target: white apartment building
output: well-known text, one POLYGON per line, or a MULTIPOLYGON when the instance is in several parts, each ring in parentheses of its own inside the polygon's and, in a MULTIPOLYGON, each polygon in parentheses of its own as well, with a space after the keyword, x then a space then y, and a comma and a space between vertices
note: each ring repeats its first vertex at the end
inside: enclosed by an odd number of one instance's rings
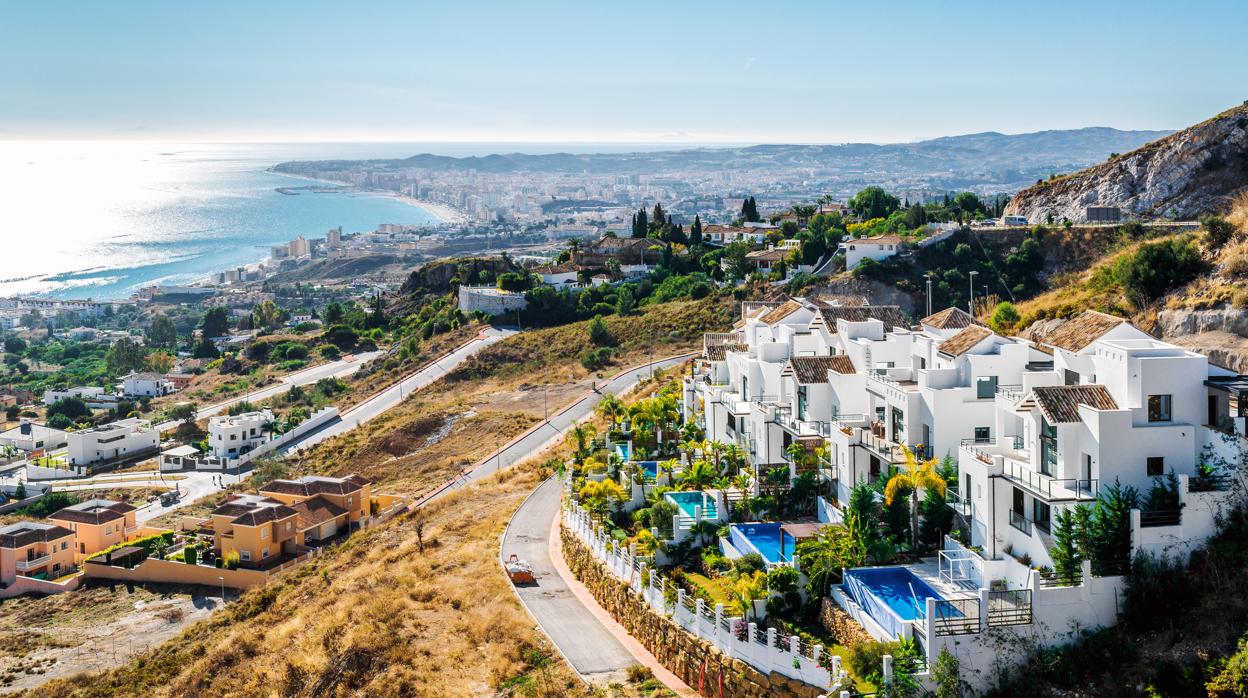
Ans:
POLYGON ((93 409, 111 409, 117 405, 119 398, 116 394, 106 392, 104 388, 79 386, 65 389, 53 389, 45 391, 43 398, 44 406, 50 406, 56 402, 69 398, 81 398, 87 406, 93 409))
POLYGON ((267 409, 236 415, 225 415, 212 417, 209 421, 208 431, 210 455, 221 458, 233 458, 248 452, 267 441, 269 437, 265 425, 273 420, 272 412, 267 409))
POLYGON ((902 240, 898 235, 881 235, 875 237, 851 239, 840 244, 839 248, 846 256, 846 268, 852 270, 861 264, 863 260, 868 259, 879 261, 900 253, 902 240))
POLYGON ((156 454, 160 446, 159 432, 147 421, 129 418, 79 431, 68 432, 66 436, 68 450, 67 457, 70 465, 80 467, 105 464, 156 454))

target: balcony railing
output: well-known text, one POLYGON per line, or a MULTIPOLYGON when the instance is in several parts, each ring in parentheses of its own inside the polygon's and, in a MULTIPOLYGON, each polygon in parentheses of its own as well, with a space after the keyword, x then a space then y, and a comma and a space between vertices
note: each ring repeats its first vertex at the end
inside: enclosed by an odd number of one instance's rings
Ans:
POLYGON ((1007 459, 1003 460, 1003 474, 1009 479, 1029 490, 1035 495, 1046 501, 1090 501, 1096 499, 1099 488, 1099 481, 1095 479, 1055 478, 1036 471, 1017 461, 1007 459))
POLYGON ((958 514, 965 517, 970 518, 972 514, 972 505, 969 492, 964 498, 957 487, 950 486, 946 488, 945 498, 946 504, 958 514))
POLYGON ((934 608, 933 623, 935 634, 939 636, 978 633, 980 628, 980 606, 978 598, 962 598, 960 599, 944 599, 937 601, 934 608))
POLYGON ((24 560, 17 560, 15 566, 17 571, 28 571, 48 564, 52 558, 51 554, 46 554, 38 557, 24 560))
POLYGON ((1174 510, 1150 511, 1142 511, 1140 515, 1140 527, 1155 527, 1176 526, 1181 524, 1182 516, 1181 510, 1176 509, 1174 510))
POLYGON ((900 445, 885 438, 877 436, 868 430, 864 429, 861 433, 861 441, 863 445, 883 458, 890 463, 899 463, 903 462, 905 458, 900 445))
POLYGON ((1032 623, 1032 593, 1030 589, 988 591, 988 602, 987 625, 992 626, 1025 625, 1032 623))
POLYGON ((1024 393, 1024 389, 1022 385, 998 385, 996 391, 996 395, 1013 403, 1015 403, 1022 399, 1024 393))
POLYGON ((854 428, 864 428, 869 423, 865 414, 840 414, 833 417, 829 424, 830 429, 837 429, 848 435, 852 433, 854 428))
POLYGON ((1024 533, 1031 537, 1033 528, 1032 522, 1023 515, 1015 511, 1011 510, 1009 513, 1009 524, 1014 528, 1024 533))
POLYGON ((1231 489, 1232 480, 1231 476, 1203 475, 1189 478, 1188 485, 1189 492, 1201 492, 1224 491, 1231 489))

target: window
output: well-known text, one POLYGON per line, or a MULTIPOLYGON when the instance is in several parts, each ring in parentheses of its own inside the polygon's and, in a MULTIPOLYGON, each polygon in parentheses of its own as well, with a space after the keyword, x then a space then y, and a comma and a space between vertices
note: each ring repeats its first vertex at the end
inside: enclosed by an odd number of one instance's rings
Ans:
POLYGON ((1148 398, 1148 422, 1169 422, 1172 418, 1172 395, 1150 395, 1148 398))
POLYGON ((1147 475, 1150 477, 1156 477, 1164 475, 1164 457, 1147 457, 1147 475))
POLYGON ((998 376, 982 376, 977 378, 976 383, 976 397, 980 399, 994 398, 998 382, 998 376))
POLYGON ((1064 384, 1069 386, 1072 385, 1079 385, 1080 381, 1079 374, 1073 370, 1065 369, 1064 372, 1064 384))
POLYGON ((287 523, 286 521, 286 528, 287 530, 291 530, 293 526, 293 522, 288 521, 287 523))
POLYGON ((239 552, 240 556, 240 560, 245 561, 251 561, 251 552, 248 550, 240 550, 239 552))
POLYGON ((269 549, 267 547, 263 549, 262 548, 261 554, 262 552, 262 559, 268 557, 270 553, 269 549))
POLYGON ((742 399, 749 401, 748 377, 743 375, 741 380, 742 390, 742 399))
POLYGON ((1051 512, 1050 505, 1038 499, 1033 499, 1033 522, 1036 527, 1047 533, 1050 531, 1050 526, 1051 512))
POLYGON ((269 530, 267 527, 261 529, 260 534, 261 539, 269 539, 269 530))
POLYGON ((977 443, 985 443, 990 441, 990 427, 975 427, 974 432, 974 438, 977 443))
POLYGON ((799 420, 807 420, 807 405, 808 399, 806 386, 802 385, 797 387, 797 416, 799 420))
POLYGON ((1041 451, 1041 474, 1052 476, 1056 469, 1057 459, 1057 430, 1055 426, 1050 424, 1042 416, 1041 421, 1040 441, 1041 451))

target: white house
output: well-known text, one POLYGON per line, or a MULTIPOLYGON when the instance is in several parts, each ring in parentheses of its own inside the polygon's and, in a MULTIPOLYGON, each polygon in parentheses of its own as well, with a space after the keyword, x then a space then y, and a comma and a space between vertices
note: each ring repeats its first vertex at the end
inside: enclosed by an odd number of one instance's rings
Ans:
POLYGON ((493 286, 485 286, 473 287, 461 285, 458 290, 459 309, 466 313, 479 310, 496 316, 502 314, 519 310, 524 310, 527 306, 527 301, 523 292, 504 291, 493 286))
POLYGON ((264 426, 273 420, 272 412, 267 409, 236 415, 224 415, 212 417, 209 421, 208 435, 210 455, 221 458, 232 458, 248 452, 267 441, 269 436, 264 426))
POLYGON ((69 398, 81 398, 87 406, 93 409, 111 409, 117 405, 119 398, 116 394, 106 393, 104 388, 100 387, 79 387, 46 390, 43 397, 44 406, 50 406, 56 402, 69 398))
POLYGON ((123 395, 130 397, 158 397, 170 394, 175 391, 173 384, 162 374, 151 372, 133 372, 123 377, 121 388, 123 395))
POLYGON ((78 466, 97 465, 137 458, 158 453, 160 443, 159 432, 148 422, 133 417, 79 431, 67 433, 68 461, 70 465, 78 466))
POLYGON ((0 433, 0 447, 11 447, 27 453, 43 449, 56 449, 66 445, 67 432, 32 422, 28 419, 23 419, 19 425, 8 430, 0 433))
POLYGON ((846 256, 846 268, 851 270, 857 267, 864 259, 882 260, 900 253, 902 242, 900 236, 888 234, 867 238, 851 239, 840 244, 839 250, 844 252, 846 256))

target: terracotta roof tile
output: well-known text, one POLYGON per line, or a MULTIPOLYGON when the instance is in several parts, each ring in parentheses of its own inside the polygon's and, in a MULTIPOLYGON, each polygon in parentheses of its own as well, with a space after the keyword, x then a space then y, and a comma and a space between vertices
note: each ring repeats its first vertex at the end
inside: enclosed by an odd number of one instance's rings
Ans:
POLYGON ((1079 406, 1084 405, 1100 410, 1117 410, 1118 406, 1104 385, 1092 384, 1088 385, 1034 387, 1032 394, 1045 417, 1051 424, 1072 423, 1080 421, 1079 406))
POLYGON ((0 528, 0 548, 17 549, 38 542, 45 542, 58 540, 64 537, 73 535, 72 531, 59 526, 30 522, 20 522, 0 528))
POLYGON ((714 361, 722 361, 726 360, 726 353, 729 351, 744 352, 748 351, 748 345, 744 344, 732 344, 728 345, 718 345, 706 347, 705 351, 707 359, 714 361))
POLYGON ((804 307, 802 304, 794 300, 788 300, 777 308, 773 309, 762 315, 759 319, 762 322, 769 325, 779 322, 783 320, 804 307))
POLYGON ((738 333, 732 332, 723 332, 721 333, 704 333, 704 348, 707 347, 734 344, 740 343, 740 337, 738 333))
POLYGON ((805 385, 827 383, 829 370, 840 374, 852 374, 856 371, 851 359, 845 355, 833 356, 802 356, 790 358, 784 373, 793 375, 799 384, 805 385))
POLYGON ((83 502, 63 508, 49 515, 48 518, 53 520, 92 524, 96 525, 124 518, 125 514, 137 510, 134 506, 126 503, 100 499, 96 499, 83 502))
POLYGON ((1127 320, 1093 310, 1087 310, 1079 315, 1069 320, 1056 329, 1040 339, 1040 343, 1073 352, 1079 352, 1127 320))
POLYGON ((992 331, 984 327, 976 325, 970 325, 939 345, 939 352, 951 356, 959 356, 977 345, 985 339, 993 335, 992 331))
POLYGON ((305 530, 342 516, 346 515, 347 511, 326 500, 319 498, 309 500, 297 503, 289 507, 297 513, 297 525, 300 530, 305 530))
POLYGON ((961 329, 973 325, 986 326, 963 309, 956 307, 950 307, 922 319, 921 324, 940 329, 961 329))
POLYGON ((851 322, 863 322, 870 319, 880 320, 890 330, 895 327, 909 327, 898 305, 882 305, 880 306, 832 306, 819 309, 818 314, 830 333, 837 333, 837 320, 845 320, 851 322))

